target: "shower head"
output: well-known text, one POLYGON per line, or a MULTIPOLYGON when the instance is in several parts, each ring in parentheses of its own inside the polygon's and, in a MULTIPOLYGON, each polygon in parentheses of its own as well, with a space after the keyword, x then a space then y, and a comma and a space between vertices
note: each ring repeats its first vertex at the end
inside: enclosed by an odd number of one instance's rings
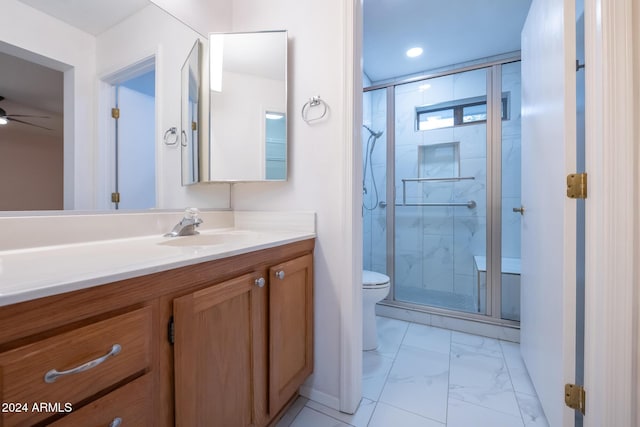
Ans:
POLYGON ((381 137, 384 131, 375 132, 370 128, 366 125, 363 125, 363 127, 369 131, 371 135, 372 136, 377 139, 381 137))

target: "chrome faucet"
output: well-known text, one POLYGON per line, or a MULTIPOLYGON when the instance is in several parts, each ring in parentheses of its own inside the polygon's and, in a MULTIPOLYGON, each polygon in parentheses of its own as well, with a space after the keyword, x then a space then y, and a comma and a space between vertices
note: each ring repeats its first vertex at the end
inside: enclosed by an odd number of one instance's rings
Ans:
POLYGON ((199 213, 198 209, 194 208, 187 208, 181 221, 174 226, 171 232, 164 235, 166 237, 186 236, 191 235, 196 235, 200 233, 195 229, 204 221, 198 217, 199 213))

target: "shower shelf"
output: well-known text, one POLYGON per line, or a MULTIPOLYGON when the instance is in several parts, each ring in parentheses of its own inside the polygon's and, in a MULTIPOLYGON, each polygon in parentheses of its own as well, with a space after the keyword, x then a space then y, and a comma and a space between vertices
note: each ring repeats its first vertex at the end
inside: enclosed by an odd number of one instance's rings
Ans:
POLYGON ((477 205, 475 201, 471 200, 467 202, 454 202, 432 203, 407 203, 406 198, 406 182, 413 182, 437 181, 442 182, 453 181, 470 180, 475 180, 475 177, 453 177, 431 178, 408 178, 402 179, 402 191, 403 195, 402 199, 402 203, 394 205, 397 206, 405 206, 432 207, 447 206, 462 207, 464 206, 470 209, 474 209, 477 205))

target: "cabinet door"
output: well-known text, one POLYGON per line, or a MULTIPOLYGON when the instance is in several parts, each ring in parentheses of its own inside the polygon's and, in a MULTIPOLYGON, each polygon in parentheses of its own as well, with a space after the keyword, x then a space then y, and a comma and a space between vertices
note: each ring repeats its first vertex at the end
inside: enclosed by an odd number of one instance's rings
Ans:
POLYGON ((255 274, 248 274, 212 286, 174 300, 175 343, 174 348, 176 426, 256 426, 264 415, 258 413, 256 397, 253 392, 254 388, 260 389, 261 376, 255 372, 261 365, 261 355, 265 354, 264 333, 260 326, 260 318, 264 315, 266 287, 257 287, 255 274))
POLYGON ((309 254, 270 268, 270 286, 269 290, 270 310, 269 314, 270 350, 270 359, 269 392, 271 415, 276 414, 285 403, 295 394, 302 383, 311 373, 313 369, 313 278, 312 255, 309 254))

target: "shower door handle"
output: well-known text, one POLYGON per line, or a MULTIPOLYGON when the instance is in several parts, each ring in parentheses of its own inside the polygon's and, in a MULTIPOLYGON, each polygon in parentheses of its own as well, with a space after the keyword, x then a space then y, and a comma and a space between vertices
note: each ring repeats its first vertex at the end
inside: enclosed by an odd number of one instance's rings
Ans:
POLYGON ((518 212, 522 215, 524 215, 525 209, 522 205, 521 207, 515 207, 513 208, 513 212, 518 212))

